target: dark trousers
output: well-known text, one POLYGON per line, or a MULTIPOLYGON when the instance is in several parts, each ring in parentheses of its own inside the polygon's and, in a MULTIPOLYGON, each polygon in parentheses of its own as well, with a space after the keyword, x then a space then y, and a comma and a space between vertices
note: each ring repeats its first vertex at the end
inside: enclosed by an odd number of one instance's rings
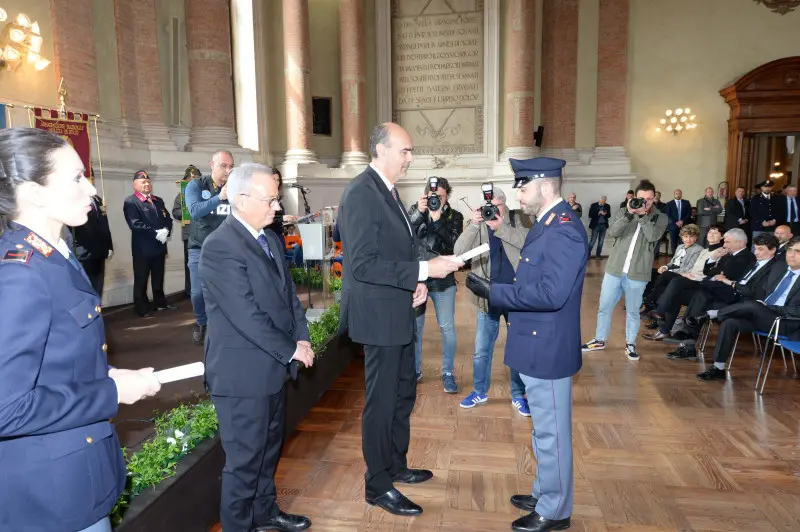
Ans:
POLYGON ((151 283, 153 296, 153 304, 155 308, 164 307, 167 305, 166 299, 164 293, 164 279, 165 263, 166 253, 150 257, 133 255, 133 262, 134 284, 133 290, 134 304, 134 310, 139 316, 143 316, 149 312, 151 308, 147 293, 148 277, 151 283))
POLYGON ((211 395, 219 423, 219 433, 226 460, 222 475, 222 486, 220 519, 224 532, 250 532, 259 526, 263 526, 267 520, 279 514, 274 476, 283 440, 284 412, 284 389, 278 393, 262 397, 228 397, 211 395))
POLYGON ((190 273, 188 265, 188 240, 183 240, 184 265, 185 273, 185 292, 187 297, 191 297, 191 280, 190 273))
POLYGON ((367 496, 375 498, 393 489, 392 477, 407 468, 406 456, 410 439, 410 416, 416 400, 416 383, 414 349, 414 342, 401 346, 364 346, 366 391, 365 402, 362 418, 362 444, 364 458, 367 466, 365 491, 367 496))
POLYGON ((670 237, 671 249, 671 253, 674 254, 678 247, 682 242, 679 235, 680 231, 680 228, 676 226, 672 226, 668 231, 670 237))
POLYGON ((592 229, 591 230, 590 240, 588 246, 589 252, 589 256, 596 242, 597 244, 597 248, 596 257, 600 258, 601 256, 603 246, 606 232, 608 228, 607 224, 606 225, 598 226, 592 229))
MULTIPOLYGON (((779 314, 765 305, 756 301, 748 300, 727 306, 719 311, 717 317, 721 323, 715 346, 715 362, 723 363, 728 360, 733 348, 738 333, 748 333, 756 330, 768 332, 779 314)), ((782 324, 780 334, 786 333, 782 324)))
POLYGON ((645 289, 644 296, 644 301, 648 307, 654 306, 658 303, 659 299, 666 289, 672 279, 678 276, 679 274, 669 270, 659 274, 654 268, 654 272, 651 277, 651 280, 645 289))
POLYGON ((92 258, 80 261, 89 279, 92 286, 98 295, 102 298, 104 283, 105 265, 106 259, 100 259, 92 258))
POLYGON ((683 305, 688 305, 693 295, 699 288, 699 282, 690 280, 682 276, 675 276, 669 283, 665 291, 659 299, 657 310, 658 313, 664 315, 664 322, 660 328, 662 333, 669 334, 674 324, 683 305))

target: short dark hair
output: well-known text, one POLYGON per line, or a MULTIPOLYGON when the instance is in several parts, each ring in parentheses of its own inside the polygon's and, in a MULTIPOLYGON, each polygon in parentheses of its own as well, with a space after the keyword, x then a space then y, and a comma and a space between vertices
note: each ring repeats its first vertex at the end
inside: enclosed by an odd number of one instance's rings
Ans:
POLYGON ((777 238, 773 233, 761 233, 761 234, 753 238, 753 245, 757 245, 764 246, 771 250, 775 249, 779 246, 779 242, 777 238))
POLYGON ((41 129, 29 128, 12 128, 0 130, 0 236, 8 228, 10 221, 18 215, 16 197, 16 189, 28 182, 33 182, 46 187, 47 177, 54 171, 51 153, 56 150, 68 145, 64 139, 55 134, 41 129))
POLYGON ((640 181, 635 190, 635 193, 638 193, 640 191, 649 191, 655 193, 656 190, 654 185, 648 180, 644 179, 644 180, 640 181))
POLYGON ((388 145, 389 137, 390 136, 387 124, 380 124, 373 129, 370 136, 370 143, 369 148, 371 157, 374 159, 378 157, 377 148, 378 144, 388 145))
POLYGON ((787 249, 794 246, 795 245, 800 244, 800 236, 794 236, 787 244, 787 249))
MULTIPOLYGON (((442 188, 446 191, 448 198, 451 194, 452 188, 447 179, 445 178, 437 177, 437 183, 438 187, 442 188)), ((425 190, 425 194, 430 193, 430 178, 426 185, 425 190)), ((436 177, 435 175, 431 177, 436 177)))

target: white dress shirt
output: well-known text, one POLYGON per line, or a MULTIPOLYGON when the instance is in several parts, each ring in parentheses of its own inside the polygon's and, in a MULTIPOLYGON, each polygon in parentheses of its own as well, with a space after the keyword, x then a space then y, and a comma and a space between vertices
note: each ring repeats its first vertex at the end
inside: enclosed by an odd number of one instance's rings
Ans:
POLYGON ((254 229, 246 222, 233 210, 231 210, 231 215, 240 223, 244 226, 253 237, 253 238, 257 240, 259 236, 263 235, 265 234, 263 230, 257 231, 254 229))
MULTIPOLYGON (((419 261, 419 268, 418 281, 422 282, 428 279, 428 265, 427 261, 419 261)), ((386 186, 390 192, 396 187, 388 180, 377 167, 370 162, 369 167, 373 169, 378 175, 386 186)), ((410 233, 413 239, 413 232, 405 212, 403 212, 399 202, 397 202, 398 209, 401 211, 401 214, 406 223, 410 233)))

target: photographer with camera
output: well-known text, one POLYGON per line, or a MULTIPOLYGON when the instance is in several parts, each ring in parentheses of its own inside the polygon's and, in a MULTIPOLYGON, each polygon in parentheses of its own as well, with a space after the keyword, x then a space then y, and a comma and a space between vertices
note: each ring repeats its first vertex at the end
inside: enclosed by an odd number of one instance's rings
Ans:
MULTIPOLYGON (((497 283, 512 284, 520 257, 520 252, 532 223, 528 216, 517 210, 507 210, 505 191, 488 183, 482 186, 485 205, 473 211, 471 221, 455 244, 454 251, 457 255, 489 242, 491 252, 472 258, 471 272, 497 283)), ((473 391, 459 403, 462 408, 472 408, 487 401, 491 381, 492 357, 495 343, 498 336, 501 316, 508 322, 508 313, 490 306, 487 300, 471 295, 477 310, 477 319, 473 365, 473 391)), ((511 380, 511 403, 522 416, 531 416, 525 394, 525 386, 516 370, 510 368, 511 380)))
POLYGON ((581 347, 585 352, 605 349, 607 337, 610 328, 612 311, 624 293, 625 298, 626 316, 626 346, 625 353, 630 360, 639 360, 639 355, 636 351, 635 344, 640 324, 639 310, 641 306, 644 290, 650 280, 656 247, 665 231, 668 223, 668 216, 654 207, 655 187, 649 180, 642 180, 635 190, 635 197, 629 199, 625 208, 621 209, 619 215, 609 228, 608 235, 614 239, 613 247, 606 264, 605 274, 602 283, 595 337, 581 347))
MULTIPOLYGON (((419 260, 429 260, 434 257, 452 255, 455 243, 463 229, 463 215, 449 205, 448 198, 453 190, 445 178, 431 177, 425 189, 425 194, 408 210, 412 228, 419 242, 419 260)), ((428 294, 434 305, 437 321, 442 333, 442 377, 443 385, 445 393, 456 393, 458 389, 453 373, 456 348, 455 309, 456 284, 454 274, 452 273, 441 279, 428 279, 426 283, 428 290, 428 294)), ((427 303, 417 308, 415 350, 416 377, 418 382, 422 377, 422 334, 424 326, 427 303)))

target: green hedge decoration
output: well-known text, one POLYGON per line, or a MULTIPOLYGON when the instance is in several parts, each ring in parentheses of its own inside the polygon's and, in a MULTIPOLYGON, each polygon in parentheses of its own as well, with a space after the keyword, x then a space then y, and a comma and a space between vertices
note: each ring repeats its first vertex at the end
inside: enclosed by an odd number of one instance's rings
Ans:
MULTIPOLYGON (((213 404, 206 398, 197 404, 183 404, 157 417, 155 421, 155 435, 148 441, 143 444, 140 450, 129 455, 123 450, 126 455, 128 480, 125 490, 118 500, 110 515, 113 526, 119 525, 132 499, 146 489, 154 487, 167 478, 174 476, 176 468, 181 459, 200 443, 214 437, 218 430, 218 423, 213 404)), ((310 339, 314 352, 319 356, 319 351, 331 337, 338 333, 339 313, 339 305, 332 305, 323 313, 318 321, 309 324, 310 339)))

